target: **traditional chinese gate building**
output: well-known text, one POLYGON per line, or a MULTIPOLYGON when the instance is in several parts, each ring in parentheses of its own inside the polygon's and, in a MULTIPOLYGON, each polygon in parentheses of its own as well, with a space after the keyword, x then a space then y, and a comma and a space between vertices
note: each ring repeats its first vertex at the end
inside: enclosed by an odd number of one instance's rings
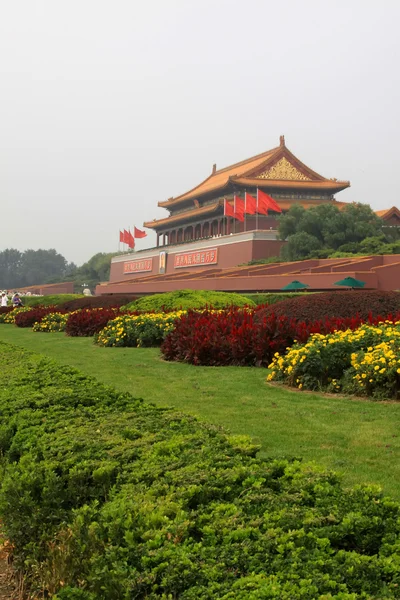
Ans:
MULTIPOLYGON (((203 272, 211 277, 218 270, 234 267, 258 259, 278 256, 283 242, 277 239, 277 213, 270 209, 267 214, 247 215, 244 222, 224 216, 224 202, 233 200, 234 196, 243 197, 246 192, 255 197, 259 189, 273 198, 283 213, 288 211, 293 204, 300 204, 307 209, 326 202, 341 207, 346 203, 336 201, 335 194, 349 187, 350 182, 326 178, 314 171, 297 158, 285 145, 285 139, 281 135, 279 146, 251 158, 218 170, 214 164, 211 174, 201 183, 184 194, 158 203, 170 213, 168 217, 143 223, 145 227, 152 229, 157 233, 157 244, 155 248, 133 253, 129 257, 125 254, 112 258, 110 283, 98 286, 97 293, 113 293, 116 284, 123 285, 145 279, 150 282, 152 278, 174 275, 179 289, 180 281, 187 279, 187 274, 203 272)), ((132 285, 132 293, 140 293, 136 285, 132 285)), ((158 290, 162 292, 162 280, 158 290)))
POLYGON ((245 192, 256 196, 258 189, 270 195, 277 203, 284 213, 294 204, 299 203, 307 208, 323 203, 332 203, 339 206, 344 204, 335 200, 334 195, 350 186, 349 181, 339 181, 335 179, 327 179, 311 169, 302 162, 286 147, 284 136, 280 136, 280 145, 273 149, 220 170, 214 165, 211 174, 203 182, 184 194, 158 203, 159 206, 168 210, 170 215, 166 218, 145 222, 144 226, 157 232, 157 246, 168 246, 213 237, 248 231, 263 230, 275 231, 277 227, 277 213, 272 211, 267 215, 247 215, 244 223, 224 215, 224 201, 233 199, 234 195, 243 197, 245 192))

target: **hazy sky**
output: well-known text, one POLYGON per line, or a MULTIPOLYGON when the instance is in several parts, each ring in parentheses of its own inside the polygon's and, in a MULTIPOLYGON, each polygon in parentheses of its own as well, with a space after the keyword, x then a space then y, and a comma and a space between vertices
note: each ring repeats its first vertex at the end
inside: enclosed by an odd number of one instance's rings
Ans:
MULTIPOLYGON (((189 190, 210 174, 214 162, 220 168, 277 146, 281 133, 285 135, 287 147, 310 167, 325 176, 351 180, 351 188, 336 195, 341 201, 363 201, 377 209, 399 204, 400 138, 400 0, 68 0, 0 0, 0 248, 54 248, 79 265, 95 253, 118 250, 118 231, 169 214, 156 203, 189 190)), ((137 242, 138 249, 154 245, 155 235, 137 242)))

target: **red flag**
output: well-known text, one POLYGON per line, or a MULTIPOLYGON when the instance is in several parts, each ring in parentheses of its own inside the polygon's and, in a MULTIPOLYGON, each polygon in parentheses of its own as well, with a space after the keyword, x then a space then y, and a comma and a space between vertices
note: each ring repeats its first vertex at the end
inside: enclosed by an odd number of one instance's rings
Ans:
POLYGON ((224 216, 229 216, 235 218, 235 212, 233 207, 225 198, 224 201, 224 216))
POLYGON ((120 231, 119 234, 119 240, 120 244, 121 242, 124 243, 124 236, 123 232, 120 231))
POLYGON ((276 201, 267 194, 260 190, 258 190, 258 195, 257 212, 264 214, 268 214, 268 210, 271 210, 275 212, 282 213, 282 211, 276 201))
POLYGON ((249 194, 245 192, 245 213, 253 215, 256 214, 257 210, 257 203, 256 199, 249 194))
POLYGON ((123 243, 128 244, 129 244, 130 238, 130 233, 126 230, 124 228, 123 235, 123 243))
POLYGON ((128 236, 127 240, 129 240, 125 243, 127 243, 129 248, 133 249, 135 246, 135 241, 133 236, 131 232, 129 232, 131 231, 127 232, 128 236))
POLYGON ((146 232, 139 229, 135 227, 134 228, 134 238, 141 239, 139 238, 143 238, 147 236, 147 234, 146 232))
POLYGON ((240 198, 235 196, 234 199, 234 210, 235 218, 238 220, 243 222, 245 219, 244 215, 245 213, 245 205, 244 201, 240 198))

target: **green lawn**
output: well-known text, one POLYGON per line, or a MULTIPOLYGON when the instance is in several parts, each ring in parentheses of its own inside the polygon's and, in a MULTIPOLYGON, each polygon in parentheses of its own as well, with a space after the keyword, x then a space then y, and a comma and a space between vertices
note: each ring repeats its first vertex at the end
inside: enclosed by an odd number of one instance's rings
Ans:
POLYGON ((69 338, 62 334, 45 334, 0 324, 0 341, 13 343, 35 352, 40 352, 64 364, 70 364, 106 383, 160 405, 170 405, 199 416, 203 420, 221 425, 235 433, 248 434, 261 444, 263 455, 293 455, 322 464, 342 473, 347 484, 374 483, 381 485, 386 492, 400 500, 400 403, 381 403, 322 396, 315 394, 295 392, 270 386, 265 383, 266 370, 240 367, 199 367, 162 361, 158 349, 125 349, 101 348, 94 345, 91 338, 69 338))

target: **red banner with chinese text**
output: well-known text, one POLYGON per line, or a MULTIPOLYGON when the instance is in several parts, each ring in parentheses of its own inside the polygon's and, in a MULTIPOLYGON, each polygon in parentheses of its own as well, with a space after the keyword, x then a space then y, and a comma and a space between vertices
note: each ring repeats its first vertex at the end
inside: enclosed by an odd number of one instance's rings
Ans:
POLYGON ((124 274, 129 274, 141 272, 147 272, 152 271, 152 264, 153 258, 144 259, 131 261, 124 263, 124 274))
POLYGON ((198 266, 204 266, 213 264, 217 264, 218 260, 218 250, 215 248, 210 248, 212 249, 200 250, 192 252, 181 253, 174 256, 174 268, 178 268, 198 266))

